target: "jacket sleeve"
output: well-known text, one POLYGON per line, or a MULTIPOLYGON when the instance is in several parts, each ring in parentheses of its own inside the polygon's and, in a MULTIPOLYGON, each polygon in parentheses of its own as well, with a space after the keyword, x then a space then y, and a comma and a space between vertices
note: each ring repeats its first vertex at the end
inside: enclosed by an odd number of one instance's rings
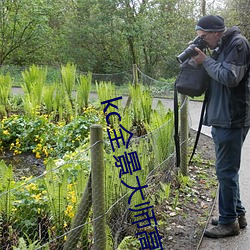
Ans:
POLYGON ((241 80, 242 80, 248 69, 250 56, 249 55, 249 47, 246 41, 242 38, 238 38, 233 41, 230 47, 227 48, 227 52, 224 56, 223 62, 217 61, 210 57, 207 57, 204 62, 203 65, 209 76, 219 83, 228 87, 237 87, 241 80))

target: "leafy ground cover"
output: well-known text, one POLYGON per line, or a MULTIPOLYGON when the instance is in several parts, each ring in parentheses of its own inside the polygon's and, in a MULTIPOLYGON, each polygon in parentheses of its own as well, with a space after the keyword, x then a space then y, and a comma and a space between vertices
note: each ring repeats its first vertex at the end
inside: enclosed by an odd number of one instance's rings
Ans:
MULTIPOLYGON (((155 205, 155 211, 157 218, 159 231, 162 238, 163 249, 174 250, 180 250, 184 249, 189 250, 193 250, 198 249, 200 243, 203 235, 203 231, 205 227, 214 202, 217 189, 217 184, 214 167, 214 151, 212 139, 204 135, 201 135, 198 147, 197 155, 195 156, 194 161, 189 167, 188 177, 178 176, 175 169, 172 175, 171 185, 171 189, 167 189, 167 185, 162 184, 162 193, 158 192, 156 196, 151 196, 155 205)), ((37 159, 33 154, 22 154, 14 157, 18 162, 18 159, 30 166, 34 165, 36 170, 36 171, 44 172, 44 166, 41 159, 37 159)), ((118 248, 121 249, 138 249, 136 242, 133 238, 127 238, 126 248, 118 248)), ((18 173, 19 169, 15 169, 16 175, 24 176, 25 172, 18 173)), ((191 137, 194 137, 194 132, 192 132, 191 137)))
MULTIPOLYGON (((214 203, 217 190, 217 180, 215 175, 214 160, 215 159, 214 152, 214 147, 212 139, 204 135, 201 135, 197 151, 197 155, 194 160, 194 161, 189 167, 189 172, 188 174, 189 178, 182 178, 182 180, 172 182, 174 187, 171 188, 176 191, 171 193, 169 199, 165 199, 163 203, 157 207, 158 211, 162 218, 160 227, 160 231, 165 239, 163 241, 164 245, 164 249, 173 250, 193 250, 198 249, 202 239, 204 230, 214 203)), ((192 136, 195 134, 192 131, 192 136)))

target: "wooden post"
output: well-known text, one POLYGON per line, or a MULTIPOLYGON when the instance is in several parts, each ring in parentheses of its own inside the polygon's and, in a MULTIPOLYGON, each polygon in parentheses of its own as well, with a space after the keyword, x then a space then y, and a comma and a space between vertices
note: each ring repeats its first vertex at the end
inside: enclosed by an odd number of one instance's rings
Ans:
POLYGON ((106 250, 106 227, 105 204, 105 194, 104 189, 105 191, 104 180, 104 158, 103 135, 103 131, 101 125, 92 125, 90 129, 91 143, 91 156, 92 190, 93 217, 93 225, 94 241, 93 250, 106 250))
POLYGON ((180 146, 181 144, 180 151, 180 164, 181 174, 185 176, 187 176, 188 172, 188 97, 185 95, 180 94, 181 100, 180 119, 180 146))
POLYGON ((137 65, 135 64, 133 64, 133 81, 134 85, 137 85, 138 83, 138 74, 137 65))
MULTIPOLYGON (((135 64, 133 64, 133 84, 136 86, 138 83, 138 74, 137 65, 135 64)), ((125 105, 124 112, 124 114, 127 108, 128 110, 129 105, 130 107, 131 101, 131 96, 129 93, 128 98, 125 105)))

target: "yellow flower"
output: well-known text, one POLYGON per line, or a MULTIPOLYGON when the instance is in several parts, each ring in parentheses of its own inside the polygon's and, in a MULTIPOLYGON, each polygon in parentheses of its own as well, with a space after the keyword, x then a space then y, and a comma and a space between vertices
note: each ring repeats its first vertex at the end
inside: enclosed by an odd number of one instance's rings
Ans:
POLYGON ((26 189, 29 191, 33 191, 37 190, 37 185, 33 183, 30 183, 30 184, 26 186, 26 189))
POLYGON ((31 196, 37 201, 40 201, 41 199, 41 193, 37 194, 35 196, 35 194, 31 196))
POLYGON ((17 208, 13 207, 12 209, 12 213, 13 212, 17 211, 17 208))
POLYGON ((5 135, 9 135, 10 134, 8 130, 4 130, 3 133, 5 135))
POLYGON ((76 203, 76 196, 74 194, 71 198, 72 203, 76 203))
POLYGON ((20 151, 16 149, 16 151, 15 149, 13 154, 16 155, 21 154, 23 152, 21 151, 20 151))
POLYGON ((43 150, 42 150, 46 157, 48 157, 48 155, 49 155, 46 147, 43 147, 43 150))
POLYGON ((66 211, 64 211, 65 215, 70 216, 68 217, 72 218, 74 217, 73 206, 72 205, 68 205, 66 209, 66 211))
POLYGON ((36 158, 41 158, 41 156, 39 152, 36 152, 36 158))

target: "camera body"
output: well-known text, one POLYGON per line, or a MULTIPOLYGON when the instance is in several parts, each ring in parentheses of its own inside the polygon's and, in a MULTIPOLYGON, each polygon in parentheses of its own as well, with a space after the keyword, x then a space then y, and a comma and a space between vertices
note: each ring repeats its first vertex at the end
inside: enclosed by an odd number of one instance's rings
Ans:
POLYGON ((182 63, 187 60, 187 59, 196 55, 198 55, 199 54, 195 51, 195 47, 199 48, 201 50, 206 49, 208 45, 207 44, 201 37, 197 36, 183 52, 177 56, 177 59, 179 63, 182 63))

